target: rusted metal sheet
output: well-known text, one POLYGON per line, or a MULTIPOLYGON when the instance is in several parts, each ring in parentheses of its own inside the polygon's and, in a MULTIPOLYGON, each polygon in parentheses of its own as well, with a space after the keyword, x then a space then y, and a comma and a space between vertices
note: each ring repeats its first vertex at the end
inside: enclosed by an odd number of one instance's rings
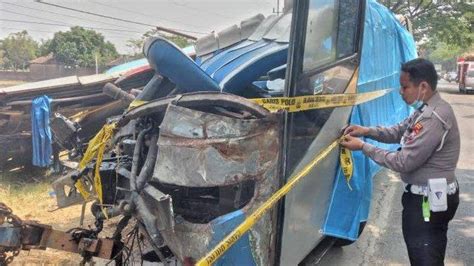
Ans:
MULTIPOLYGON (((159 149, 157 162, 153 176, 153 180, 178 186, 199 189, 209 187, 223 188, 230 185, 237 185, 250 180, 255 182, 253 195, 249 202, 239 209, 244 216, 253 211, 265 201, 277 188, 279 183, 278 175, 280 135, 278 114, 271 114, 259 119, 237 119, 177 106, 170 104, 160 127, 159 149)), ((199 258, 208 252, 215 237, 214 227, 217 220, 204 223, 193 222, 185 219, 178 210, 174 210, 178 217, 172 230, 164 230, 160 231, 165 243, 179 259, 183 261, 187 258, 199 258)), ((271 247, 275 247, 276 221, 276 210, 268 212, 249 232, 249 243, 252 255, 257 265, 272 265, 274 261, 275 250, 271 247)), ((184 196, 175 195, 172 203, 184 200, 184 196)), ((223 220, 221 215, 218 220, 223 220)))
POLYGON ((210 113, 201 112, 178 106, 170 105, 160 127, 160 135, 158 143, 159 149, 158 158, 153 177, 163 183, 192 187, 209 187, 235 184, 247 179, 261 178, 265 172, 272 168, 276 162, 275 154, 278 154, 278 131, 274 128, 277 123, 275 116, 271 115, 261 119, 236 119, 210 113))
POLYGON ((52 229, 51 226, 40 224, 30 221, 24 221, 22 227, 0 227, 0 247, 10 247, 14 248, 19 247, 24 250, 53 248, 54 249, 77 253, 87 252, 94 256, 106 259, 110 259, 113 257, 114 241, 111 239, 94 239, 83 237, 76 239, 73 234, 52 229))
POLYGON ((22 249, 28 250, 31 249, 46 249, 48 245, 47 244, 49 238, 54 230, 48 225, 40 224, 34 221, 23 221, 22 228, 22 239, 21 237, 22 245, 22 249))
POLYGON ((54 249, 63 250, 76 253, 85 251, 93 254, 94 256, 106 259, 112 259, 113 256, 114 242, 112 239, 106 239, 102 238, 100 239, 96 239, 82 238, 78 244, 72 240, 70 234, 62 232, 57 231, 53 231, 50 237, 50 241, 48 243, 48 247, 54 249), (64 249, 65 245, 69 244, 71 242, 75 244, 70 245, 70 249, 64 249))
MULTIPOLYGON (((82 129, 78 136, 85 142, 98 131, 107 117, 120 114, 125 110, 127 104, 112 102, 114 100, 102 92, 102 87, 108 82, 114 82, 125 91, 143 87, 154 74, 151 69, 145 69, 130 74, 126 73, 119 79, 119 74, 103 74, 79 77, 74 76, 29 83, 0 89, 0 133, 2 138, 7 139, 15 152, 9 152, 7 159, 12 158, 16 165, 31 165, 31 138, 29 147, 24 147, 23 143, 19 144, 14 141, 14 135, 21 133, 31 133, 31 103, 33 98, 43 95, 47 95, 52 99, 51 108, 53 112, 58 112, 67 117, 83 111, 87 113, 83 117, 82 129)), ((4 163, 0 161, 0 168, 3 168, 4 163)))
POLYGON ((111 259, 114 254, 114 247, 115 243, 113 239, 103 239, 97 238, 93 231, 85 229, 75 229, 65 232, 54 230, 52 226, 38 223, 35 221, 23 221, 18 217, 13 214, 10 208, 4 204, 0 202, 0 264, 5 263, 5 257, 7 263, 12 260, 12 256, 6 256, 5 252, 14 252, 13 256, 17 256, 17 252, 21 249, 25 250, 53 248, 54 249, 77 253, 86 254, 107 259, 111 259))

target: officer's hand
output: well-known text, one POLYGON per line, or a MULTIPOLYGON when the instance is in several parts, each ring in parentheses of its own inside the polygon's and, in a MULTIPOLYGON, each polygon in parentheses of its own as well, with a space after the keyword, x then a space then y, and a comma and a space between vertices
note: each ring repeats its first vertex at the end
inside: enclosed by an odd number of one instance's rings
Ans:
POLYGON ((354 137, 350 135, 345 135, 342 139, 340 143, 342 146, 350 150, 361 150, 363 147, 364 141, 356 137, 354 137))
POLYGON ((369 131, 369 129, 370 128, 357 125, 350 125, 344 129, 344 135, 349 135, 357 137, 364 136, 368 135, 369 131))

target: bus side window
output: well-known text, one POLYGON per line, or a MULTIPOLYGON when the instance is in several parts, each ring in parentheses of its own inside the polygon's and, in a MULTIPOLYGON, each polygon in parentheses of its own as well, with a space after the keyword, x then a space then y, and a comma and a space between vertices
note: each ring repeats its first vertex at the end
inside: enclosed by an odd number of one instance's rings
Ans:
POLYGON ((338 24, 337 47, 337 59, 340 59, 349 56, 353 54, 357 51, 357 38, 359 15, 360 15, 359 8, 359 0, 346 0, 341 4, 339 6, 339 20, 338 24))
POLYGON ((306 72, 323 65, 335 61, 336 57, 335 50, 335 44, 337 28, 337 1, 333 0, 311 0, 309 4, 308 16, 306 33, 303 64, 303 71, 306 72))
POLYGON ((310 0, 308 13, 308 17, 305 41, 303 67, 303 72, 309 72, 317 68, 351 55, 357 51, 357 41, 358 23, 360 14, 359 9, 359 0, 347 0, 343 1, 329 0, 310 0))

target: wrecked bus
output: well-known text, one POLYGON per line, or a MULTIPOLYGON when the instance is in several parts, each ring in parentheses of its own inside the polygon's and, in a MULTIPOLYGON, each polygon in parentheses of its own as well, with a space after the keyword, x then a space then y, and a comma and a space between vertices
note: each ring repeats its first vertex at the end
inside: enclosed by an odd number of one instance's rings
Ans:
MULTIPOLYGON (((399 79, 389 66, 398 69, 400 62, 413 55, 413 41, 405 43, 403 30, 393 15, 374 1, 304 0, 287 4, 284 14, 265 17, 259 15, 216 34, 212 34, 197 41, 195 59, 186 55, 170 41, 160 37, 150 38, 144 45, 144 53, 155 74, 137 97, 122 92, 111 84, 104 89, 117 98, 131 105, 121 116, 110 117, 102 129, 89 143, 77 170, 53 183, 60 208, 88 200, 94 200, 91 210, 96 219, 96 228, 59 232, 47 226, 23 223, 11 218, 1 227, 0 247, 13 252, 19 249, 54 247, 80 253, 87 260, 94 256, 115 260, 117 264, 130 263, 130 252, 139 252, 142 259, 161 262, 165 264, 175 261, 185 264, 197 263, 236 227, 245 220, 293 176, 307 166, 317 154, 340 137, 340 131, 348 122, 354 112, 352 106, 341 104, 337 107, 304 109, 295 104, 296 111, 283 110, 271 112, 252 99, 258 98, 270 104, 279 96, 291 103, 296 97, 355 94, 362 81, 381 89, 399 79), (129 225, 146 240, 143 248, 130 250, 123 238, 129 225), (105 219, 120 216, 112 237, 100 238, 105 219), (371 68, 361 66, 363 47, 370 53, 365 55, 371 68), (398 47, 383 59, 378 57, 393 47, 398 47), (382 77, 376 84, 370 83, 376 74, 382 77), (377 37, 375 31, 386 35, 377 37)), ((300 262, 324 239, 331 235, 334 243, 341 245, 353 243, 354 238, 331 233, 326 225, 334 213, 331 209, 338 192, 335 188, 340 181, 339 150, 332 149, 323 160, 312 168, 278 205, 268 209, 250 229, 236 240, 233 246, 219 252, 219 257, 212 260, 217 265, 294 265, 300 262)), ((63 140, 73 136, 77 129, 64 120, 54 122, 53 132, 63 140)), ((388 111, 391 117, 404 114, 405 109, 391 112, 396 103, 396 93, 390 99, 378 103, 380 110, 388 111)), ((357 235, 363 230, 364 215, 355 218, 357 235)), ((359 196, 364 193, 357 185, 352 188, 359 196)), ((346 97, 340 96, 331 106, 336 106, 346 97)), ((358 112, 371 113, 362 108, 358 112)), ((9 212, 5 206, 2 215, 9 212)))

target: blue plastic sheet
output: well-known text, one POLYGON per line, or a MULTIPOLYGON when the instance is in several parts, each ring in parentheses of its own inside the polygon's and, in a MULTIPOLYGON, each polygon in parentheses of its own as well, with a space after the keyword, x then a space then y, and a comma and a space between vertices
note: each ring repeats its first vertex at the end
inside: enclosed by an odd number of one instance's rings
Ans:
POLYGON ((32 128, 33 165, 37 166, 44 167, 48 166, 52 164, 52 136, 50 128, 49 120, 50 114, 50 107, 51 99, 47 96, 41 96, 33 99, 31 112, 32 128))
MULTIPOLYGON (((225 252, 223 256, 216 261, 215 266, 236 265, 243 265, 250 266, 257 265, 253 257, 250 241, 249 232, 247 232, 231 247, 225 252)), ((215 219, 210 223, 213 231, 213 235, 208 247, 210 250, 216 246, 239 225, 244 221, 246 217, 242 210, 238 210, 215 219)))
MULTIPOLYGON (((408 116, 411 110, 403 101, 398 91, 401 64, 417 57, 415 43, 410 33, 405 30, 391 12, 386 8, 373 0, 368 0, 366 11, 364 35, 358 84, 358 92, 366 92, 388 88, 395 88, 393 92, 379 99, 354 107, 350 120, 350 124, 357 124, 365 126, 386 125, 396 124, 408 116)), ((379 166, 358 151, 353 153, 354 171, 351 183, 353 190, 349 189, 344 177, 340 168, 336 177, 332 196, 323 230, 324 234, 352 240, 357 240, 360 223, 367 220, 369 212, 372 193, 372 177, 380 170, 379 166)), ((386 145, 367 139, 365 140, 384 149, 396 149, 398 145, 386 145)))
POLYGON ((148 62, 146 58, 141 58, 143 59, 139 59, 135 60, 122 64, 115 66, 109 69, 104 73, 108 74, 114 74, 114 73, 130 71, 130 70, 148 65, 148 62))

